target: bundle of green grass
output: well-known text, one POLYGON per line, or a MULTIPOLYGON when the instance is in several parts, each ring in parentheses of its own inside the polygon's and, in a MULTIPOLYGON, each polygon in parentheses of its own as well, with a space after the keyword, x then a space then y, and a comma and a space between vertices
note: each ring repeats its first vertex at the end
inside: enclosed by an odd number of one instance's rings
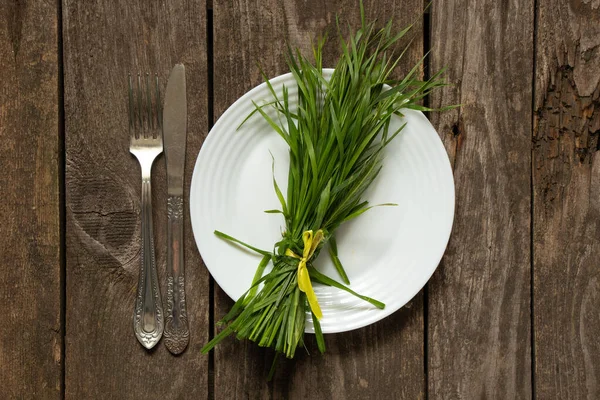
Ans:
POLYGON ((265 80, 273 99, 265 105, 255 104, 256 110, 289 146, 290 163, 286 197, 273 178, 274 188, 282 208, 268 212, 283 214, 286 227, 279 242, 275 243, 273 252, 261 250, 217 230, 218 237, 243 245, 263 256, 251 287, 235 303, 220 322, 226 327, 201 350, 206 353, 229 335, 235 334, 238 340, 249 339, 261 346, 273 348, 278 353, 292 359, 299 345, 303 347, 306 313, 311 312, 319 351, 325 352, 325 344, 320 325, 322 313, 311 283, 316 282, 347 291, 381 309, 385 307, 383 303, 351 291, 346 285, 350 283, 337 254, 335 232, 340 225, 359 216, 372 207, 362 196, 382 169, 383 151, 405 126, 390 132, 390 120, 395 115, 402 116, 401 109, 429 110, 420 101, 434 89, 444 85, 439 72, 425 82, 416 78, 423 59, 401 80, 393 80, 390 76, 406 51, 392 58, 393 46, 410 31, 410 26, 393 35, 391 20, 383 29, 375 29, 375 22, 367 22, 361 1, 361 28, 347 40, 340 38, 341 55, 329 80, 325 78, 322 65, 323 39, 313 50, 313 59, 309 60, 298 51, 288 50, 287 61, 297 85, 297 101, 291 101, 287 88, 278 94, 265 76, 265 80), (344 284, 322 274, 312 266, 323 246, 329 241, 329 254, 344 284), (270 117, 264 107, 275 107, 278 118, 270 117), (265 268, 272 261, 273 269, 263 277, 265 268))

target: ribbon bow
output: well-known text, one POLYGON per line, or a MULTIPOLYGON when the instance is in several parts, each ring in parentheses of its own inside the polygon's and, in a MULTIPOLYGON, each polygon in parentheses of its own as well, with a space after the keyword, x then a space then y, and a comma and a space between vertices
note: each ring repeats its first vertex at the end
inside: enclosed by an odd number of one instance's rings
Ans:
POLYGON ((304 232, 302 236, 304 244, 303 254, 302 257, 298 255, 288 248, 284 254, 288 256, 299 259, 298 270, 298 286, 300 290, 306 294, 310 307, 312 312, 319 321, 322 317, 322 312, 313 289, 307 268, 307 262, 313 255, 320 242, 323 238, 323 231, 319 230, 313 235, 312 229, 304 232))

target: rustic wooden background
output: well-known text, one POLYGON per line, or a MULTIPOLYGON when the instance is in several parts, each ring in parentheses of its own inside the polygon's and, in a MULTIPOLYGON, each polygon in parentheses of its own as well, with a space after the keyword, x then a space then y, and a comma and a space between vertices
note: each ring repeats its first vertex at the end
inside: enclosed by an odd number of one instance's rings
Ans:
MULTIPOLYGON (((164 81, 175 62, 186 64, 189 105, 187 171, 188 185, 195 158, 213 122, 243 93, 261 82, 257 61, 271 77, 287 71, 282 55, 286 41, 305 50, 324 29, 333 32, 336 13, 355 27, 359 18, 357 0, 223 0, 203 1, 85 0, 3 0, 0 5, 0 211, 0 298, 2 302, 0 337, 0 399, 241 399, 599 399, 600 395, 600 65, 600 2, 596 0, 435 0, 424 14, 424 0, 364 0, 369 17, 394 18, 398 27, 414 21, 413 43, 403 69, 430 51, 422 75, 446 66, 450 86, 426 100, 433 106, 460 102, 461 109, 430 116, 449 153, 455 174, 457 206, 453 233, 444 259, 428 285, 405 308, 377 324, 352 332, 327 336, 328 354, 307 356, 282 364, 273 383, 264 382, 272 354, 244 343, 227 342, 206 357, 199 350, 214 333, 214 323, 232 303, 211 280, 195 246, 189 224, 186 228, 188 310, 192 333, 188 352, 173 358, 161 344, 152 352, 143 351, 132 334, 131 317, 137 279, 140 245, 140 190, 138 165, 127 149, 126 73, 156 70, 164 81)), ((164 226, 166 193, 164 163, 159 162, 154 171, 155 226, 164 226)), ((165 246, 158 246, 159 275, 165 277, 165 246)), ((330 64, 335 56, 335 39, 326 53, 330 64)), ((158 244, 165 240, 166 230, 157 228, 158 244)))

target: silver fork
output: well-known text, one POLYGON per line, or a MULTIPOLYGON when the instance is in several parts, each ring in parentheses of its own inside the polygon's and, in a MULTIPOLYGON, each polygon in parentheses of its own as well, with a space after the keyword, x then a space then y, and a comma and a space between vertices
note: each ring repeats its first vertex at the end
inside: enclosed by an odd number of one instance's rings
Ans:
POLYGON ((129 117, 130 151, 138 160, 140 165, 142 178, 141 212, 142 226, 142 254, 133 322, 135 335, 139 341, 145 348, 150 349, 157 344, 163 333, 164 325, 162 303, 157 275, 153 231, 151 195, 151 170, 154 160, 163 152, 162 129, 160 106, 160 95, 158 85, 158 75, 155 76, 155 93, 153 97, 149 74, 145 74, 145 80, 138 73, 137 78, 137 91, 131 75, 128 76, 129 90, 129 117))

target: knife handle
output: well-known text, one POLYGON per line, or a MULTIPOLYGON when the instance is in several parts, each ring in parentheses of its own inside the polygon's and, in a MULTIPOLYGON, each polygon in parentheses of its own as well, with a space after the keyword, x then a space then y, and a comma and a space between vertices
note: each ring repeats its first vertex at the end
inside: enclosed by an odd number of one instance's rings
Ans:
POLYGON ((167 251, 167 294, 166 315, 164 333, 164 341, 167 348, 172 354, 179 354, 183 352, 189 343, 189 328, 186 307, 183 238, 183 200, 182 196, 169 195, 168 199, 167 208, 168 212, 167 235, 168 244, 167 251))

